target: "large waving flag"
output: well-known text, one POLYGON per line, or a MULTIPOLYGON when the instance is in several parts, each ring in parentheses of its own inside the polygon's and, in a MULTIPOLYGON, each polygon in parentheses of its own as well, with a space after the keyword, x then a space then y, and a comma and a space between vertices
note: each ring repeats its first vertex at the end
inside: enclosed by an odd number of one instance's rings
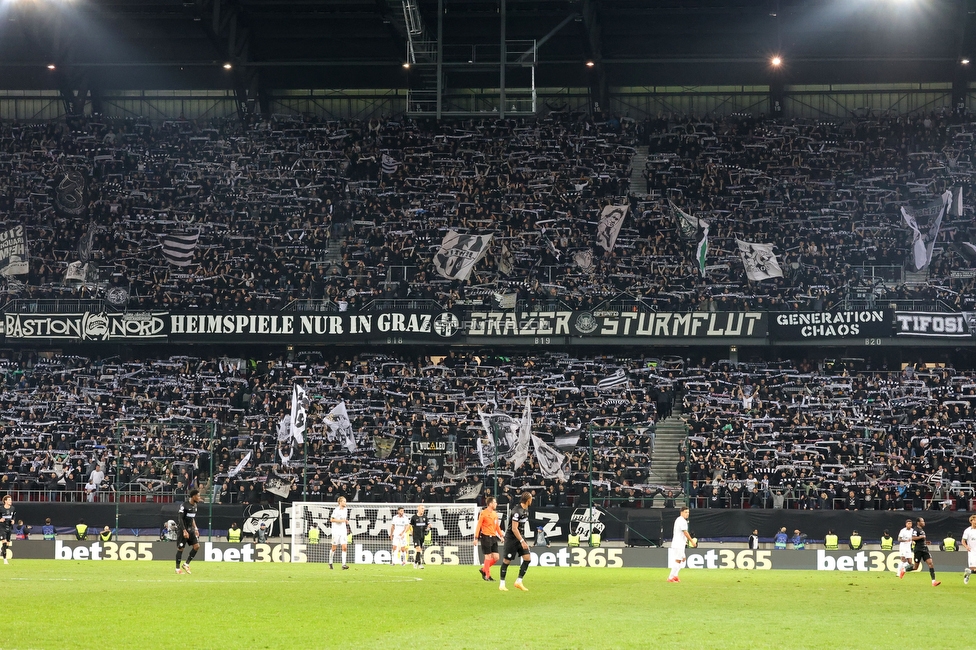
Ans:
POLYGON ((604 207, 601 213, 597 233, 596 243, 606 251, 612 250, 614 246, 620 230, 629 210, 629 205, 620 205, 618 206, 610 205, 604 207))
POLYGON ((709 228, 706 222, 703 228, 703 236, 696 249, 696 256, 698 263, 700 273, 703 277, 705 274, 706 261, 708 245, 708 238, 709 228))
POLYGON ((194 252, 197 247, 200 234, 199 230, 192 233, 175 233, 163 235, 159 237, 162 248, 162 253, 164 257, 169 263, 179 267, 185 267, 191 265, 194 252))
POLYGON ((467 280, 475 265, 487 251, 492 235, 479 235, 463 234, 450 230, 443 240, 440 248, 433 258, 434 269, 441 276, 450 279, 467 280))
POLYGON ((751 281, 759 281, 771 278, 783 277, 783 272, 773 251, 773 245, 743 241, 736 239, 747 277, 751 281))

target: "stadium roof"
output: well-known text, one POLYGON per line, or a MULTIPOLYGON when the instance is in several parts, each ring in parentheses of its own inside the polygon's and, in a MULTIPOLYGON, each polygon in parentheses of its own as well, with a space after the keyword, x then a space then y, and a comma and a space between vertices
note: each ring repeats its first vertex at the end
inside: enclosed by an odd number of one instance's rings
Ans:
MULTIPOLYGON (((511 41, 545 40, 538 51, 537 86, 576 87, 592 84, 588 75, 601 74, 609 86, 770 84, 772 79, 792 84, 958 81, 962 59, 976 55, 972 38, 976 0, 506 0, 506 38, 511 41), (784 58, 778 70, 768 63, 775 54, 784 58)), ((0 87, 8 89, 55 88, 78 84, 115 89, 232 88, 243 83, 269 88, 395 88, 407 86, 415 70, 405 71, 407 37, 402 0, 0 0, 0 87)), ((442 0, 446 74, 456 86, 473 87, 497 82, 498 72, 477 65, 489 59, 500 38, 500 0, 442 0)), ((437 0, 408 0, 416 5, 430 35, 437 35, 437 0)))

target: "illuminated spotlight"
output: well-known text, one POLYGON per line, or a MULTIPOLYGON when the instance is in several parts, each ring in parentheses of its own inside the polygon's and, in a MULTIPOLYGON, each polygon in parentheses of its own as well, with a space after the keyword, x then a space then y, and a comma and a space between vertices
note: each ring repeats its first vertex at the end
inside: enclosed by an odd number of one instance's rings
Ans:
POLYGON ((401 66, 405 69, 410 69, 410 63, 408 62, 404 62, 401 66))
POLYGON ((48 70, 55 70, 56 68, 55 64, 51 63, 46 66, 48 70))
POLYGON ((775 67, 779 67, 782 63, 782 58, 778 56, 773 56, 770 61, 771 65, 775 67))
POLYGON ((232 64, 229 62, 223 64, 223 69, 228 70, 232 69, 232 64))
POLYGON ((593 61, 587 61, 586 64, 586 66, 591 68, 595 66, 595 62, 593 61))
POLYGON ((968 58, 964 58, 959 62, 963 65, 969 65, 970 61, 968 58))

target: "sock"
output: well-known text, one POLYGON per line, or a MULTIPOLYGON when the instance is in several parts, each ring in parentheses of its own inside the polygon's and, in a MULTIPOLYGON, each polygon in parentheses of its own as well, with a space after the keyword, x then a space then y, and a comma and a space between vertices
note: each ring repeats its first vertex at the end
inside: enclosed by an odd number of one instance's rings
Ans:
POLYGON ((669 579, 676 578, 677 576, 677 571, 679 571, 675 568, 671 568, 669 575, 669 579))
POLYGON ((964 572, 964 575, 968 576, 971 575, 972 571, 971 568, 966 568, 964 572))
POLYGON ((329 553, 329 564, 333 564, 335 550, 333 549, 331 549, 329 553))
POLYGON ((936 579, 936 573, 934 567, 928 569, 932 580, 935 581, 936 579))
POLYGON ((489 556, 487 557, 486 557, 483 563, 482 570, 486 575, 489 571, 491 566, 491 557, 489 556))
POLYGON ((491 567, 498 561, 493 557, 489 557, 486 561, 487 566, 486 571, 487 574, 490 575, 491 567))
POLYGON ((190 564, 190 563, 196 555, 197 551, 196 549, 191 549, 186 564, 190 564))
POLYGON ((176 568, 180 568, 183 552, 182 550, 178 550, 176 557, 176 568))
POLYGON ((509 564, 505 563, 502 563, 500 570, 500 578, 504 583, 509 565, 509 564))
POLYGON ((521 582, 529 566, 530 562, 523 560, 520 566, 519 571, 517 582, 521 582))
POLYGON ((345 565, 347 564, 347 551, 343 550, 341 553, 342 564, 345 565))

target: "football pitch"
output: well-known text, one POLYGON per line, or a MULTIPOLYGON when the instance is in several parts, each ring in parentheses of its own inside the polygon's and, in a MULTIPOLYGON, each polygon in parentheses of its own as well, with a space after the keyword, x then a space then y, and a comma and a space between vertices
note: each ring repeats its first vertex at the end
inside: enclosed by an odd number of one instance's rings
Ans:
POLYGON ((969 647, 976 582, 965 586, 959 573, 941 573, 942 585, 933 589, 926 573, 909 574, 901 581, 892 573, 682 570, 680 584, 667 584, 665 569, 532 568, 525 579, 528 594, 512 589, 516 569, 508 575, 509 593, 498 592, 497 583, 483 583, 475 567, 429 566, 424 572, 408 567, 355 566, 346 572, 318 564, 283 564, 193 563, 193 575, 175 575, 172 562, 110 562, 15 560, 0 569, 3 592, 0 648, 62 648, 80 645, 121 648, 424 648, 775 648, 875 648, 910 641, 912 633, 939 647, 969 647))

